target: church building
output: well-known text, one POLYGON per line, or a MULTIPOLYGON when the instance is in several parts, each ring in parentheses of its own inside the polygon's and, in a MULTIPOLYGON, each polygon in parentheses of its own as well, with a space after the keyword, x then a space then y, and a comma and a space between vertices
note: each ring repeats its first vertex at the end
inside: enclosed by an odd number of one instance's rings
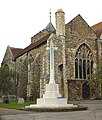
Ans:
POLYGON ((50 43, 53 42, 54 47, 58 48, 54 52, 54 64, 55 80, 58 85, 59 83, 59 91, 63 98, 64 97, 69 99, 67 100, 78 100, 91 99, 95 99, 98 91, 97 85, 95 86, 90 86, 88 83, 88 77, 92 75, 98 68, 98 65, 102 56, 102 22, 99 23, 94 25, 95 26, 90 27, 80 14, 78 15, 65 25, 65 14, 62 9, 58 9, 55 14, 56 22, 56 30, 50 20, 49 24, 44 29, 35 35, 31 38, 31 44, 27 46, 27 47, 23 49, 19 48, 16 48, 8 46, 6 51, 2 62, 2 66, 7 66, 11 69, 13 69, 17 73, 15 78, 16 84, 16 93, 18 97, 28 98, 32 98, 35 99, 43 96, 43 95, 45 91, 45 84, 49 82, 50 74, 50 53, 48 49, 46 49, 50 47, 50 43))

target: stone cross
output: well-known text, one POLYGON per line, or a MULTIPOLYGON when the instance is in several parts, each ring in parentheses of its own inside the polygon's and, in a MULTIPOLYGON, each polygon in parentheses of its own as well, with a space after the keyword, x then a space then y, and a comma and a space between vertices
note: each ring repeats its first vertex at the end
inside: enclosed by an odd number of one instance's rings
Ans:
POLYGON ((54 74, 54 50, 57 50, 56 46, 55 48, 53 42, 51 39, 50 43, 50 47, 46 49, 49 50, 50 50, 50 79, 49 83, 55 83, 54 74))

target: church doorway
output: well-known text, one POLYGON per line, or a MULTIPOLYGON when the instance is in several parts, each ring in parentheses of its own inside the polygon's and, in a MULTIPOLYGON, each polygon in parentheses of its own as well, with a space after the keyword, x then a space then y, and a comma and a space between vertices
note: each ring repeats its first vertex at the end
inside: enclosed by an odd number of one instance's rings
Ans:
POLYGON ((90 98, 90 88, 88 82, 84 82, 82 86, 82 94, 83 100, 86 100, 90 98))

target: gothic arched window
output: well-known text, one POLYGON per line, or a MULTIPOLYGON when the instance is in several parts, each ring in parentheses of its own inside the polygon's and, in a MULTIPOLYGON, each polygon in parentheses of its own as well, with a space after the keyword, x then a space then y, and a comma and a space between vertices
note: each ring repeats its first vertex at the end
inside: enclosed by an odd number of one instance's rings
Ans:
POLYGON ((90 49, 86 44, 82 44, 77 50, 76 52, 75 59, 75 79, 86 79, 88 75, 89 77, 92 73, 93 65, 92 53, 90 49))

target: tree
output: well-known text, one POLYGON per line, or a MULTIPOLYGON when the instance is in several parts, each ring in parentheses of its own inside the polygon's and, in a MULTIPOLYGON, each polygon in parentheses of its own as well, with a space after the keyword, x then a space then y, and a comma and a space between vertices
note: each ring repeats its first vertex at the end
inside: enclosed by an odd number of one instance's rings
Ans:
POLYGON ((102 60, 100 60, 99 66, 97 70, 96 70, 94 74, 94 72, 90 75, 92 76, 88 76, 88 82, 91 87, 95 86, 96 84, 97 86, 97 98, 100 98, 100 92, 101 94, 101 100, 102 98, 102 60))
POLYGON ((8 66, 3 66, 1 67, 0 68, 0 90, 2 94, 2 95, 6 95, 6 96, 10 93, 13 86, 12 82, 14 77, 14 72, 11 70, 10 70, 8 66))

